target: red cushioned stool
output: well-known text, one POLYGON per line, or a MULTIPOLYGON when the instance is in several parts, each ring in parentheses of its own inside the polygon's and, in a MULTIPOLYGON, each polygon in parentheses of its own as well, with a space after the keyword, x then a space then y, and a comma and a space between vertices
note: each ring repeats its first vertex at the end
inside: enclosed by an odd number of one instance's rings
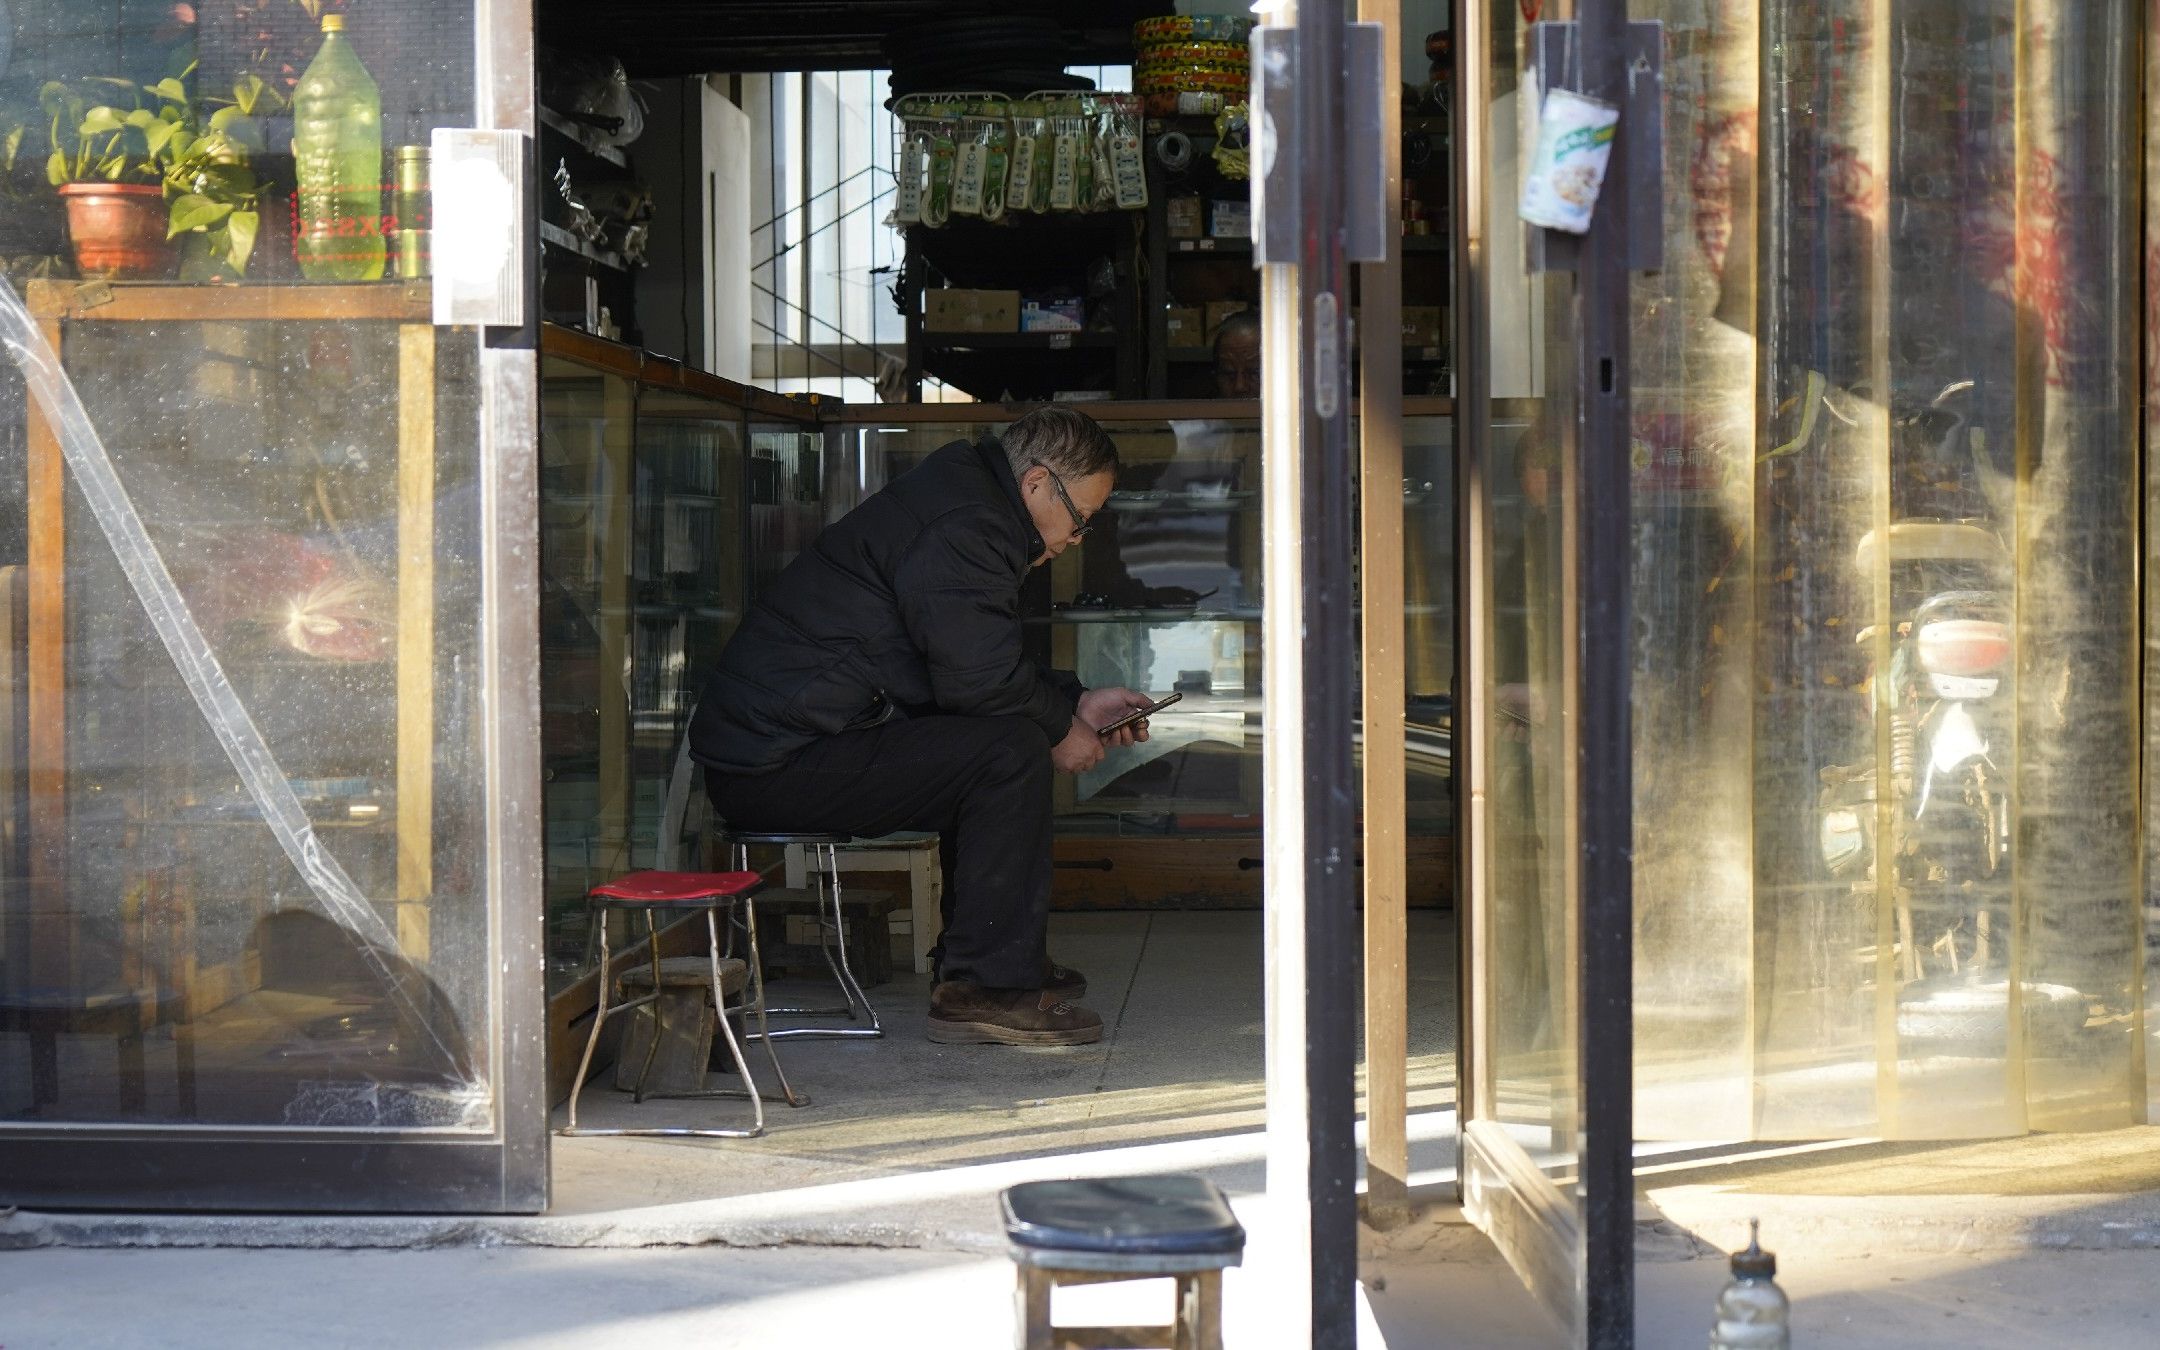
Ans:
POLYGON ((599 1002, 570 1097, 567 1126, 559 1133, 571 1136, 639 1136, 752 1138, 764 1131, 763 1099, 747 1066, 728 1016, 755 1015, 783 1098, 794 1107, 809 1103, 790 1088, 766 1030, 762 982, 752 975, 758 960, 754 896, 763 886, 762 877, 751 871, 709 873, 642 871, 594 888, 588 893, 598 940, 599 1002), (648 1094, 644 1087, 659 1049, 658 1002, 669 982, 657 944, 658 913, 703 911, 708 934, 708 971, 716 1021, 744 1087, 648 1094), (610 1015, 653 1003, 655 1024, 633 1095, 639 1103, 647 1097, 747 1097, 753 1108, 753 1125, 749 1130, 710 1128, 579 1128, 576 1108, 604 1022, 610 1015), (643 911, 648 938, 651 992, 611 1004, 616 976, 612 973, 608 914, 610 910, 643 911), (748 941, 749 963, 722 954, 718 911, 739 906, 748 941), (730 991, 744 995, 731 1007, 726 998, 730 991))

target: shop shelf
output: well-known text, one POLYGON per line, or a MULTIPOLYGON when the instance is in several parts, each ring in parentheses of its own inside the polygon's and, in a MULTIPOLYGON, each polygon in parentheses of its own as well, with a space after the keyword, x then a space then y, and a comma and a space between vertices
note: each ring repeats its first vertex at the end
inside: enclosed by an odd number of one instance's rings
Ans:
POLYGON ((620 255, 611 250, 600 249, 566 229, 546 221, 541 221, 538 228, 543 241, 574 253, 592 262, 620 271, 628 271, 627 265, 620 255))
POLYGON ((594 131, 544 106, 539 109, 539 120, 542 126, 569 139, 593 156, 618 167, 628 168, 627 158, 620 149, 602 142, 594 131))

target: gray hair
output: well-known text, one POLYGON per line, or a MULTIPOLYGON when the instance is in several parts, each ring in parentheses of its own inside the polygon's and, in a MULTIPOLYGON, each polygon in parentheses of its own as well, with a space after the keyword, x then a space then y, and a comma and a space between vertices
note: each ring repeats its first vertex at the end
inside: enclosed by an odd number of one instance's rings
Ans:
POLYGON ((1067 406, 1042 405, 1024 414, 1007 427, 1001 443, 1016 481, 1037 461, 1067 480, 1080 480, 1105 471, 1115 474, 1120 464, 1117 449, 1108 434, 1091 417, 1067 406))

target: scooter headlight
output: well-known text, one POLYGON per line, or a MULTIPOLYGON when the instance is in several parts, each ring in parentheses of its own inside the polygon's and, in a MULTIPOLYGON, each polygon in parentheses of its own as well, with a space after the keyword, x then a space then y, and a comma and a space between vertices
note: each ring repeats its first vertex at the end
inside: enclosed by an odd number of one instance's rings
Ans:
POLYGON ((1975 619, 1943 619, 1926 623, 1918 630, 1916 646, 1920 665, 1930 675, 1969 678, 1990 676, 2008 664, 2014 647, 2008 625, 2000 622, 1975 619))

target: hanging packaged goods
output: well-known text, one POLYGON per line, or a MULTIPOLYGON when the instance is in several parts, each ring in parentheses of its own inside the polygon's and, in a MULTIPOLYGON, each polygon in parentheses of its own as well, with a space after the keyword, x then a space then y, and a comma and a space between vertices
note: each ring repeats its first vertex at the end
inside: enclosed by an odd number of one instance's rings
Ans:
POLYGON ((1142 145, 1142 102, 1136 95, 1042 91, 1016 101, 995 93, 912 93, 895 101, 901 140, 895 157, 897 186, 892 222, 898 225, 945 226, 954 215, 1007 223, 1020 214, 1146 209, 1148 199, 1142 145))

